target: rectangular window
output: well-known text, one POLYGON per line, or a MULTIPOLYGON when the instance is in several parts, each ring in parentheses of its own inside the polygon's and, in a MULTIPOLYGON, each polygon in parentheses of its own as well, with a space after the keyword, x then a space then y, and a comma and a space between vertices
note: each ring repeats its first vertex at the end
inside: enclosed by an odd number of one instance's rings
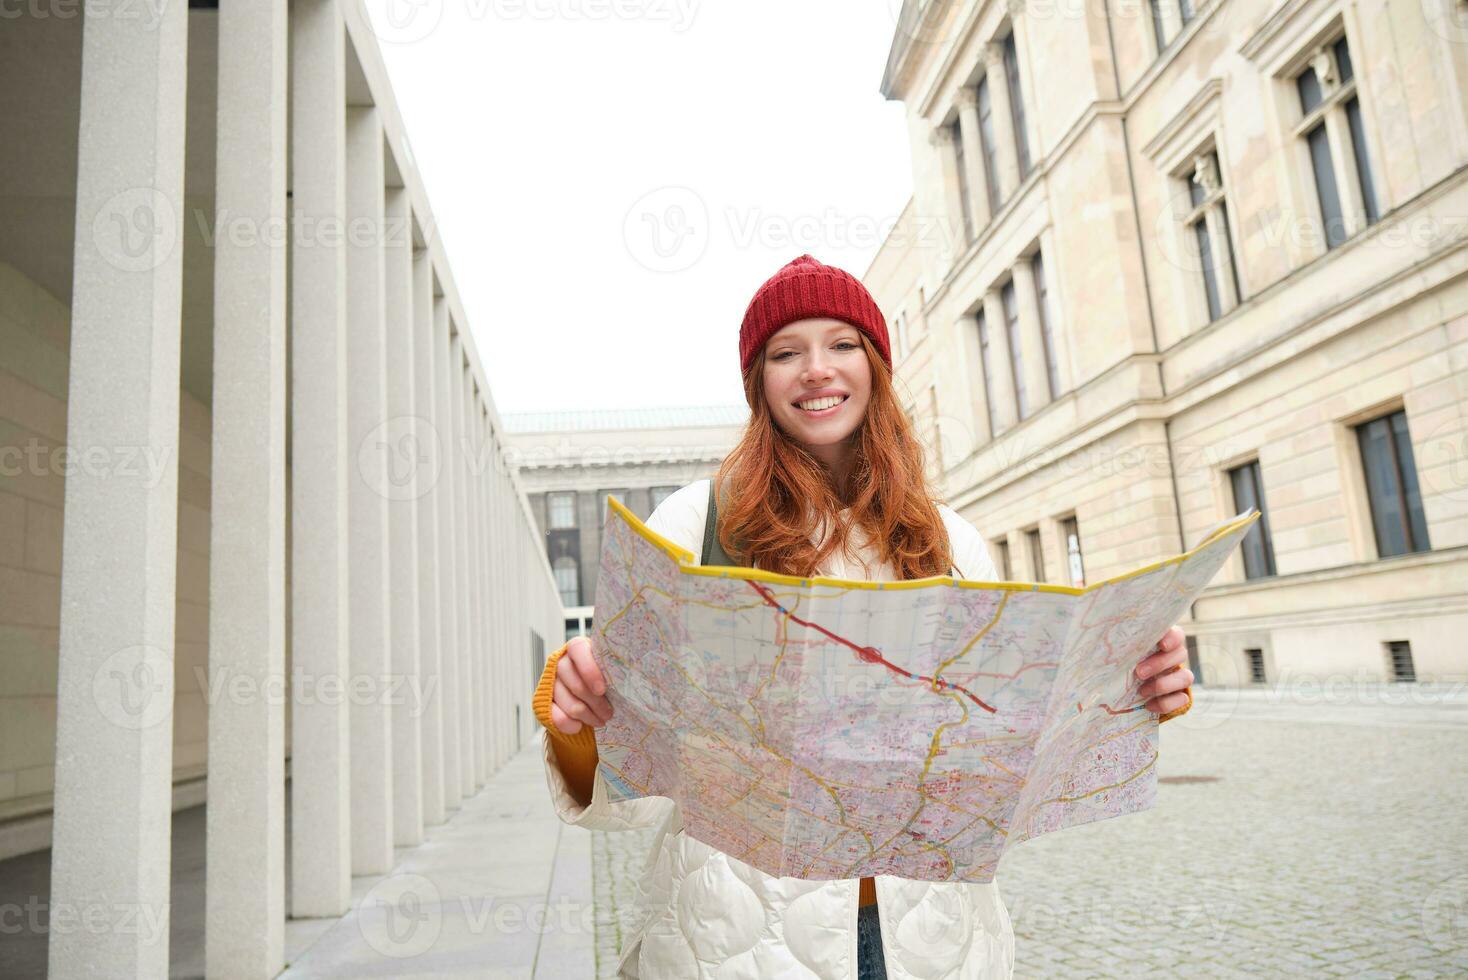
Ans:
POLYGON ((898 314, 895 321, 895 331, 897 346, 897 355, 899 360, 903 359, 907 356, 908 350, 908 343, 906 319, 905 314, 898 314))
POLYGON ((1040 530, 1032 529, 1025 532, 1026 539, 1032 571, 1036 582, 1043 582, 1047 580, 1045 572, 1042 540, 1040 530))
POLYGON ((1430 550, 1430 546, 1415 466, 1415 461, 1404 411, 1399 410, 1356 427, 1378 556, 1382 558, 1430 550))
POLYGON ((1191 21, 1195 14, 1194 8, 1192 0, 1179 0, 1179 10, 1181 23, 1185 25, 1191 21))
POLYGON ((1252 579, 1273 576, 1276 572, 1267 512, 1265 507, 1259 463, 1255 460, 1228 471, 1236 513, 1251 509, 1259 510, 1261 517, 1246 535, 1241 547, 1244 561, 1246 579, 1252 579))
POLYGON ((1031 151, 1028 141, 1026 116, 1019 71, 1015 36, 1012 30, 1003 41, 1003 57, 1013 123, 1018 169, 1021 180, 1029 174, 1033 166, 1031 151))
POLYGON ((576 528, 575 500, 576 496, 574 492, 547 493, 547 502, 549 530, 576 528))
POLYGON ((1067 555, 1070 577, 1072 586, 1085 587, 1085 578, 1081 546, 1077 519, 1074 515, 1063 519, 1061 523, 1061 531, 1067 555))
POLYGON ((969 184, 964 142, 962 138, 960 122, 956 121, 950 125, 950 137, 953 142, 960 196, 961 218, 964 231, 964 240, 968 242, 973 240, 975 231, 972 219, 971 192, 969 184))
POLYGON ((983 378, 985 403, 987 409, 991 436, 998 432, 998 421, 995 414, 994 387, 994 376, 992 370, 992 353, 988 327, 984 310, 980 309, 976 315, 979 343, 981 367, 983 378))
POLYGON ((1045 356, 1050 400, 1056 398, 1061 390, 1056 349, 1053 333, 1052 321, 1048 301, 1048 290, 1042 254, 1038 251, 1031 260, 1031 269, 1035 286, 1037 307, 1045 356))
POLYGON ((1236 306, 1239 296, 1234 253, 1229 228, 1222 177, 1216 153, 1208 150, 1195 158, 1192 172, 1186 178, 1191 209, 1183 220, 1195 242, 1209 322, 1215 320, 1236 306))
POLYGON ((987 79, 980 79, 977 88, 977 108, 981 149, 983 155, 987 198, 991 215, 998 210, 1000 203, 996 150, 997 145, 994 130, 993 111, 987 79))
POLYGON ((553 574, 561 599, 562 605, 566 607, 580 606, 579 574, 579 567, 575 558, 566 556, 555 559, 552 566, 553 574))
POLYGON ((1345 103, 1345 111, 1350 131, 1353 154, 1362 191, 1363 205, 1368 223, 1375 223, 1379 218, 1379 213, 1365 140, 1364 124, 1362 120, 1359 99, 1353 97, 1345 103))
POLYGON ((1021 420, 1027 418, 1029 411, 1029 404, 1024 379, 1024 371, 1021 334, 1014 282, 1011 278, 1001 289, 1001 303, 1006 322, 1006 334, 1008 342, 1017 416, 1021 420))
POLYGON ((1409 683, 1416 682, 1415 671, 1410 642, 1404 641, 1390 641, 1386 643, 1388 662, 1392 681, 1409 683))
POLYGON ((996 565, 1003 581, 1012 581, 1012 567, 1009 543, 1007 539, 1000 539, 995 542, 995 552, 998 558, 996 565))
POLYGON ((679 488, 675 486, 655 486, 650 489, 650 497, 652 509, 655 510, 670 496, 679 488))
POLYGON ((1248 664, 1250 675, 1250 680, 1254 683, 1262 684, 1267 681, 1262 648, 1249 648, 1244 651, 1248 664))
POLYGON ((1320 210, 1326 248, 1331 249, 1344 242, 1356 228, 1376 223, 1380 215, 1363 118, 1347 40, 1343 37, 1315 51, 1308 66, 1295 77, 1302 119, 1296 132, 1306 143, 1320 210), (1338 159, 1332 149, 1332 145, 1348 147, 1349 157, 1338 159), (1354 170, 1355 186, 1341 186, 1354 170))
POLYGON ((1156 47, 1160 53, 1167 45, 1167 41, 1161 5, 1166 0, 1149 0, 1149 6, 1156 47))

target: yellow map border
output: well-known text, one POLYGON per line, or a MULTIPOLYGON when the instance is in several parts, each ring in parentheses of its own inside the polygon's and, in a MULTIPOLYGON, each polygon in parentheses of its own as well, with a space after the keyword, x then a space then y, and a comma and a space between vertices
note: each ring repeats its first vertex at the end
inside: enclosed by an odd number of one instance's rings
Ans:
POLYGON ((981 589, 1001 589, 1079 595, 1186 560, 1219 538, 1256 521, 1261 515, 1257 509, 1223 524, 1191 550, 1174 556, 1081 588, 1043 583, 989 582, 962 579, 945 575, 891 582, 851 580, 820 576, 805 578, 743 567, 696 565, 693 553, 651 530, 622 503, 609 494, 606 500, 611 509, 625 519, 635 532, 672 557, 677 562, 681 574, 749 580, 799 586, 827 586, 848 589, 891 590, 927 588, 938 586, 981 589))

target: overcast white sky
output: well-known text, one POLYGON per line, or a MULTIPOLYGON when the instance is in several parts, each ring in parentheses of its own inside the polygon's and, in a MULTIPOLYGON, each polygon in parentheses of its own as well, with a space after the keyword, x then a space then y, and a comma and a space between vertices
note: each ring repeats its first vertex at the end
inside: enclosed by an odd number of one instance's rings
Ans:
POLYGON ((736 350, 739 321, 756 287, 803 251, 862 276, 912 191, 903 108, 878 93, 900 0, 366 0, 499 411, 742 403, 736 350))

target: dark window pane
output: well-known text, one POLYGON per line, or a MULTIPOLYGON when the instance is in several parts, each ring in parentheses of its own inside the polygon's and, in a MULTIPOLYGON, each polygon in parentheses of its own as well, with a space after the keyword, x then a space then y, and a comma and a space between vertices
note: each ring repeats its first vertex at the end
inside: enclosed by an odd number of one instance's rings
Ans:
POLYGON ((1017 53, 1014 36, 1012 32, 1005 38, 1003 52, 1015 137, 1018 168, 1021 178, 1027 175, 1032 168, 1032 159, 1028 142, 1025 109, 1017 60, 1017 53))
POLYGON ((1195 13, 1192 0, 1179 0, 1179 4, 1181 20, 1183 24, 1188 23, 1193 17, 1195 13))
POLYGON ((1161 0, 1149 0, 1149 5, 1156 44, 1159 51, 1166 47, 1166 40, 1161 10, 1161 0))
POLYGON ((1374 183, 1365 140, 1364 127, 1358 98, 1353 97, 1345 105, 1352 143, 1355 161, 1360 182, 1362 197, 1368 223, 1375 223, 1380 216, 1374 188, 1374 183))
POLYGON ((1194 208, 1200 205, 1206 197, 1206 193, 1200 182, 1196 178, 1196 176, 1190 176, 1187 181, 1188 185, 1190 202, 1194 208))
POLYGON ((1430 549, 1415 467, 1415 460, 1406 424, 1405 414, 1399 411, 1360 426, 1357 430, 1375 537, 1379 556, 1387 557, 1430 549))
POLYGON ((1036 529, 1025 532, 1026 536, 1034 578, 1036 582, 1046 582, 1042 541, 1040 531, 1036 529))
POLYGON ((992 354, 989 335, 985 314, 981 309, 977 315, 977 322, 980 350, 981 367, 983 376, 985 401, 988 414, 991 435, 997 432, 998 425, 995 413, 994 390, 994 380, 991 361, 992 354))
POLYGON ((1306 137, 1310 153, 1326 240, 1327 248, 1333 248, 1346 240, 1345 228, 1325 126, 1323 122, 1309 132, 1306 137))
POLYGON ((1083 561, 1077 519, 1073 517, 1062 521, 1062 534, 1064 545, 1066 550, 1072 587, 1084 587, 1085 579, 1083 561))
POLYGON ((1402 484, 1402 495, 1405 500, 1413 551, 1429 550, 1430 546, 1415 465, 1415 457, 1404 411, 1396 411, 1390 417, 1394 445, 1396 452, 1402 484))
POLYGON ((1241 512, 1251 509, 1260 510, 1260 518, 1250 530, 1242 543, 1246 579, 1251 579, 1272 576, 1276 573, 1267 513, 1264 504, 1259 465, 1256 460, 1228 472, 1234 497, 1235 511, 1241 512))
POLYGON ((955 148, 955 157, 960 196, 961 217, 965 242, 972 241, 974 237, 974 229, 971 214, 970 190, 965 153, 965 149, 959 121, 950 126, 951 139, 955 148))
POLYGON ((1323 95, 1318 78, 1313 68, 1307 68, 1297 79, 1297 87, 1301 103, 1302 115, 1307 115, 1321 104, 1323 95))
POLYGON ((980 80, 977 90, 977 105, 980 129, 980 141, 984 159, 986 190, 991 213, 999 208, 1000 200, 996 153, 996 143, 993 125, 992 106, 986 80, 980 80))
POLYGON ((1232 290, 1233 297, 1241 297, 1241 292, 1238 281, 1235 267, 1236 255, 1232 247, 1231 232, 1226 208, 1221 201, 1216 208, 1217 219, 1223 236, 1223 246, 1226 250, 1228 260, 1225 271, 1229 278, 1229 286, 1232 290))
POLYGON ((1346 39, 1342 37, 1334 43, 1333 50, 1340 79, 1342 83, 1349 81, 1353 78, 1353 68, 1346 39))
POLYGON ((1018 418, 1022 420, 1028 417, 1029 408, 1024 379, 1025 378, 1018 311, 1013 280, 1011 279, 1001 288, 1001 300, 1006 323, 1006 334, 1008 342, 1018 418))
POLYGON ((1012 580, 1011 561, 1008 540, 1001 540, 996 543, 996 550, 999 557, 998 565, 998 569, 1004 581, 1008 581, 1012 580))
POLYGON ((1196 240, 1210 321, 1217 319, 1222 313, 1221 304, 1206 219, 1199 219, 1192 226, 1196 240))
POLYGON ((1045 354, 1050 398, 1054 399, 1060 391, 1057 357, 1050 314, 1048 307, 1048 292, 1045 275, 1042 254, 1037 252, 1031 262, 1043 345, 1045 354))

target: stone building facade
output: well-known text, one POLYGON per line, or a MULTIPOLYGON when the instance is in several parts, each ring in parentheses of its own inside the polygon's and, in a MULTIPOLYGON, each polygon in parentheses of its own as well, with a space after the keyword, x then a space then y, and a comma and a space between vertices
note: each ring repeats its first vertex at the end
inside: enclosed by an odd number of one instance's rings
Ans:
POLYGON ((1256 532, 1194 606, 1187 624, 1195 668, 1207 683, 1456 679, 1468 669, 1468 347, 1468 5, 1461 0, 1157 0, 1107 4, 904 2, 881 88, 907 108, 915 194, 864 277, 892 323, 905 402, 931 449, 933 473, 951 504, 982 529, 1011 578, 1088 584, 1184 550, 1213 522, 1256 505, 1265 515, 1256 532))
POLYGON ((693 481, 710 476, 738 440, 748 416, 748 408, 740 405, 651 409, 509 413, 505 418, 510 457, 519 470, 565 610, 565 636, 584 634, 594 622, 594 603, 607 495, 613 495, 644 521, 668 494, 693 481))

